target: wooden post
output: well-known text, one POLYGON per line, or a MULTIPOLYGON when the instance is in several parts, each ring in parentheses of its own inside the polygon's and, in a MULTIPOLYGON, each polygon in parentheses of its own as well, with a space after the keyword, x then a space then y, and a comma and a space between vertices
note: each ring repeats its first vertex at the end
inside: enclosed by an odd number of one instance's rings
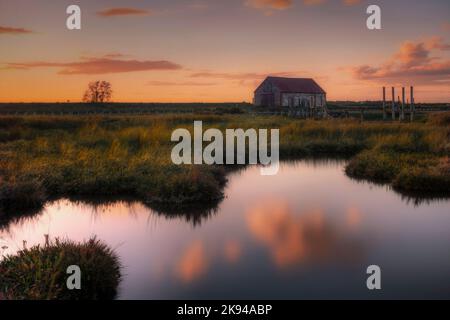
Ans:
POLYGON ((392 87, 392 120, 395 120, 396 119, 395 110, 395 89, 396 88, 392 87))
POLYGON ((405 118, 404 110, 405 102, 405 87, 402 87, 402 94, 401 111, 401 120, 402 122, 405 118))
POLYGON ((364 111, 362 107, 360 109, 360 121, 363 122, 364 120, 364 111))
POLYGON ((414 114, 415 110, 414 101, 414 88, 412 85, 410 88, 410 121, 414 121, 414 114))
POLYGON ((386 87, 383 87, 383 106, 382 104, 383 110, 383 120, 386 120, 387 117, 386 112, 386 87))

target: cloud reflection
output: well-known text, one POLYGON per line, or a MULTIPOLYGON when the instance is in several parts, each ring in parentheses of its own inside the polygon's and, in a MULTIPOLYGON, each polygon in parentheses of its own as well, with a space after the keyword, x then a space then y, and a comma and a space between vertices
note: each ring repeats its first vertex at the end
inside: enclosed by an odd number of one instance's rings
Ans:
POLYGON ((362 219, 362 214, 358 208, 356 207, 349 207, 347 210, 346 217, 347 227, 348 225, 349 229, 356 230, 360 227, 362 219))
POLYGON ((224 250, 225 257, 227 261, 231 263, 235 263, 240 259, 242 252, 241 246, 239 242, 235 240, 230 240, 225 243, 224 250))
POLYGON ((207 260, 204 247, 203 242, 199 241, 195 241, 189 245, 183 254, 176 267, 176 273, 179 278, 184 282, 191 282, 197 279, 203 275, 207 270, 208 263, 207 260))
POLYGON ((268 248, 271 256, 275 264, 280 267, 287 267, 299 263, 329 261, 330 259, 341 260, 351 260, 358 259, 361 255, 361 248, 359 244, 351 243, 345 240, 342 233, 341 235, 335 226, 328 221, 322 209, 316 209, 299 213, 294 212, 287 202, 282 200, 273 200, 260 203, 250 208, 246 214, 247 224, 250 232, 256 240, 268 248))

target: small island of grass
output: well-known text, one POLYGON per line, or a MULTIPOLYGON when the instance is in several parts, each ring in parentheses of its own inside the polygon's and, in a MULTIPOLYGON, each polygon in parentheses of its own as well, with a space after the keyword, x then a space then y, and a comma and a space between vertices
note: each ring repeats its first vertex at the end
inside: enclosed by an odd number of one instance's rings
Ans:
POLYGON ((105 300, 115 298, 121 277, 119 259, 112 249, 94 237, 84 243, 76 243, 68 240, 62 241, 56 240, 43 246, 37 246, 19 251, 16 255, 10 255, 3 258, 0 262, 0 295, 1 299, 22 300, 105 300), (71 275, 67 273, 67 267, 77 265, 81 271, 81 289, 68 290, 67 285, 67 279, 71 275))

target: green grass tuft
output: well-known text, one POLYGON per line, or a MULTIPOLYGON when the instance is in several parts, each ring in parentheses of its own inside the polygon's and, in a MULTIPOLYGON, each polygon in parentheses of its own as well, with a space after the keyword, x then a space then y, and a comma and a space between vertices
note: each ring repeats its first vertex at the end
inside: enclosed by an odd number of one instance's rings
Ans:
POLYGON ((44 246, 37 246, 19 251, 15 256, 6 256, 0 263, 0 294, 6 299, 25 300, 78 300, 111 299, 115 298, 121 277, 119 260, 115 253, 105 244, 95 238, 91 238, 90 240, 79 244, 69 241, 61 241, 57 239, 52 243, 44 246), (81 290, 68 290, 66 283, 68 276, 66 269, 71 265, 78 265, 82 271, 81 282, 81 290))

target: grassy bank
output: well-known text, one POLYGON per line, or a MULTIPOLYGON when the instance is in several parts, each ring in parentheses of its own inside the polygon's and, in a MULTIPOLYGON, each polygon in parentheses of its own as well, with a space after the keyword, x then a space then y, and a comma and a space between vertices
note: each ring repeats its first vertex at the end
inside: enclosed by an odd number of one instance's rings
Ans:
POLYGON ((44 246, 37 246, 19 251, 16 255, 5 257, 0 263, 0 295, 4 299, 25 300, 84 300, 113 299, 116 295, 121 276, 118 258, 110 248, 94 238, 86 242, 78 244, 70 241, 61 241, 57 240, 44 246), (69 290, 66 285, 67 279, 70 275, 65 272, 70 265, 79 265, 81 272, 81 290, 69 290))
POLYGON ((373 180, 392 184, 395 189, 409 193, 434 193, 449 196, 450 186, 450 114, 441 114, 431 115, 426 123, 407 126, 395 134, 389 134, 378 137, 372 142, 371 147, 366 149, 352 158, 346 169, 347 174, 356 178, 373 180))
POLYGON ((194 120, 202 120, 204 128, 276 128, 280 128, 280 154, 282 158, 291 159, 310 157, 346 157, 351 159, 346 171, 350 176, 389 183, 399 190, 437 192, 450 195, 450 141, 450 116, 447 112, 436 115, 430 116, 428 120, 412 123, 361 122, 354 120, 301 120, 278 116, 191 114, 177 114, 134 116, 72 116, 0 117, 0 215, 15 214, 25 209, 38 208, 47 200, 60 197, 131 196, 162 210, 171 211, 198 203, 217 203, 223 196, 223 188, 229 168, 225 166, 175 166, 169 157, 174 144, 169 140, 173 129, 182 127, 192 130, 194 120))

